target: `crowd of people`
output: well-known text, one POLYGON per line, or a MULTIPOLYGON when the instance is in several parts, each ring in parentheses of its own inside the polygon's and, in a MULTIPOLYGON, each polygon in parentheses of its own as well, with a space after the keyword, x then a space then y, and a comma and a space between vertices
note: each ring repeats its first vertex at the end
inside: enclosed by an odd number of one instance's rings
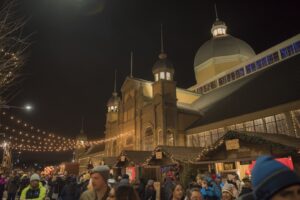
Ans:
POLYGON ((172 176, 167 176, 159 188, 155 185, 155 181, 151 179, 146 181, 142 178, 135 182, 130 181, 127 173, 119 177, 115 180, 107 166, 103 165, 95 167, 88 173, 79 176, 66 175, 62 176, 56 175, 48 176, 40 175, 36 173, 30 174, 18 174, 14 172, 7 178, 2 174, 0 178, 0 200, 2 200, 5 191, 8 200, 63 200, 154 200, 158 199, 167 200, 244 200, 252 199, 257 200, 300 200, 300 179, 298 175, 288 167, 269 156, 264 156, 257 159, 256 163, 253 169, 250 177, 244 177, 241 181, 237 174, 230 174, 223 176, 207 173, 198 175, 186 188, 172 176))

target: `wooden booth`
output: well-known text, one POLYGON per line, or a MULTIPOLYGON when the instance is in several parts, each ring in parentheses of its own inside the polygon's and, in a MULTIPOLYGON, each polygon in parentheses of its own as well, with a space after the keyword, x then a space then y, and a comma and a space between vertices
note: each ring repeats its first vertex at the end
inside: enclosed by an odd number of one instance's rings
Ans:
MULTIPOLYGON (((192 174, 197 174, 197 170, 201 169, 201 166, 205 168, 207 165, 194 164, 189 161, 194 160, 203 148, 184 147, 164 146, 157 146, 152 153, 150 157, 146 160, 144 168, 146 178, 149 179, 154 179, 152 180, 163 182, 166 177, 172 177, 173 179, 180 180, 185 186, 185 182, 188 182, 192 174)), ((206 171, 208 169, 203 169, 206 171)))
POLYGON ((257 157, 263 155, 271 155, 279 159, 284 162, 291 163, 297 169, 299 166, 299 159, 300 139, 298 138, 292 137, 285 135, 248 132, 241 132, 229 131, 212 146, 202 149, 194 163, 201 164, 206 164, 209 170, 226 176, 226 174, 238 174, 242 178, 247 175, 250 175, 250 171, 253 166, 253 164, 257 157))
POLYGON ((129 175, 130 179, 130 181, 134 181, 140 177, 142 176, 142 168, 143 164, 147 157, 149 157, 151 153, 151 151, 137 151, 129 150, 125 150, 121 152, 121 153, 117 158, 116 164, 114 166, 114 174, 117 178, 117 176, 121 176, 125 173, 129 175))

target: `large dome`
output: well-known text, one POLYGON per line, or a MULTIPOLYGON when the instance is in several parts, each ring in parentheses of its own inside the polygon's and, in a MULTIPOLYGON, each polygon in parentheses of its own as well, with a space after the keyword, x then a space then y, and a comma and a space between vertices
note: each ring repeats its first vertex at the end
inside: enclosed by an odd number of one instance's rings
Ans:
POLYGON ((241 55, 249 58, 255 55, 255 53, 253 49, 245 42, 228 34, 225 35, 220 37, 213 37, 202 45, 197 52, 194 61, 194 67, 196 67, 203 63, 211 58, 216 57, 234 55, 241 55))

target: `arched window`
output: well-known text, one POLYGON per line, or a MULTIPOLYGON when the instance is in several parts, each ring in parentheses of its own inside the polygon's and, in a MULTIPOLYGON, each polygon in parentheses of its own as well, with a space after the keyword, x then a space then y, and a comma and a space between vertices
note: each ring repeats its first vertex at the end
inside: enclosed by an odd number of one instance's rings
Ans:
POLYGON ((133 144, 133 138, 134 137, 130 136, 126 138, 126 145, 130 145, 133 144))
POLYGON ((163 145, 163 134, 162 130, 159 130, 158 135, 158 145, 163 145))
POLYGON ((167 132, 167 145, 170 146, 174 146, 174 138, 173 131, 172 133, 169 129, 167 132))
POLYGON ((115 156, 116 156, 117 152, 117 144, 116 140, 113 141, 112 150, 112 155, 115 156))
POLYGON ((153 131, 151 127, 149 127, 145 130, 144 145, 144 149, 146 150, 150 150, 150 151, 154 149, 154 135, 153 131))

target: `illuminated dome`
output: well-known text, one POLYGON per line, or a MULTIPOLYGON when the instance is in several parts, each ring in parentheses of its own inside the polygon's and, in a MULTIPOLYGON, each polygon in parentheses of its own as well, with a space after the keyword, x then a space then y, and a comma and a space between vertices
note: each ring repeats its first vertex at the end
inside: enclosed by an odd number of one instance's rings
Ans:
POLYGON ((215 57, 238 55, 244 56, 246 59, 251 57, 255 55, 255 53, 253 49, 245 42, 228 34, 227 33, 227 28, 226 23, 217 18, 216 20, 213 24, 211 30, 213 37, 202 45, 198 50, 195 57, 194 62, 194 67, 196 67, 208 60, 215 57))
POLYGON ((210 59, 215 57, 226 56, 237 55, 241 55, 247 58, 253 57, 255 54, 254 50, 245 42, 228 34, 223 34, 225 35, 215 36, 203 44, 198 50, 195 57, 194 62, 194 67, 196 67, 201 64, 210 59))

